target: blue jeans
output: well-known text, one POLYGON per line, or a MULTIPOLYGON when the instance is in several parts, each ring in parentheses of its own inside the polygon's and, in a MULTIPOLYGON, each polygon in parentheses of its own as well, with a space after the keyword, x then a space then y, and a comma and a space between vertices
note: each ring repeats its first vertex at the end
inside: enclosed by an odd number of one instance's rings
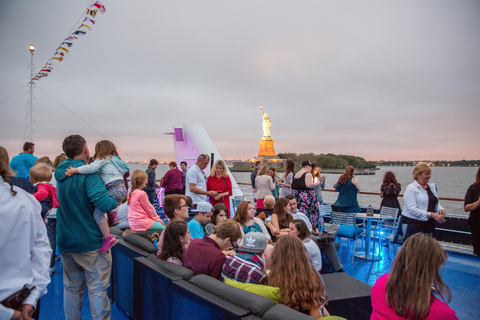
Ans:
MULTIPOLYGON (((110 196, 116 200, 118 202, 122 201, 124 198, 126 194, 126 189, 124 184, 123 186, 124 181, 122 180, 115 180, 111 182, 110 182, 106 185, 107 191, 108 191, 110 196), (121 184, 123 185, 118 185, 121 184)), ((95 208, 93 215, 94 219, 98 225, 102 221, 106 220, 105 215, 105 211, 95 208)))

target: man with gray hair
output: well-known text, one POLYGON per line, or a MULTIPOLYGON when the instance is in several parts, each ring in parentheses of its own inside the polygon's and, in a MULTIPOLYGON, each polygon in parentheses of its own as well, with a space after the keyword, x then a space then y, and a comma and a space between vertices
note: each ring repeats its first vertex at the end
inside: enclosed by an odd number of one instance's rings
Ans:
POLYGON ((185 196, 191 196, 195 209, 199 202, 207 202, 207 196, 216 196, 216 191, 207 191, 206 180, 206 176, 203 171, 208 165, 210 159, 207 154, 200 154, 197 159, 196 163, 188 169, 185 180, 186 189, 185 192, 185 196))

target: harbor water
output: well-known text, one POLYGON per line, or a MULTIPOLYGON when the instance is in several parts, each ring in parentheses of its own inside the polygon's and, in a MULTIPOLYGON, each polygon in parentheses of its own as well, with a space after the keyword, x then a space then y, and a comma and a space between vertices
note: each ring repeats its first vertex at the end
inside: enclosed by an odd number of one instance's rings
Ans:
MULTIPOLYGON (((435 183, 439 186, 440 197, 454 198, 463 199, 468 188, 474 181, 476 173, 478 169, 477 167, 432 167, 432 176, 430 181, 435 183)), ((393 171, 402 187, 401 195, 405 189, 413 180, 412 173, 414 167, 408 166, 384 166, 377 170, 375 175, 362 175, 356 176, 360 186, 361 191, 379 193, 385 171, 393 171)), ((447 214, 469 215, 463 211, 463 202, 459 201, 447 201, 443 200, 439 203, 445 208, 447 214)), ((380 196, 359 194, 358 199, 360 205, 371 205, 375 207, 380 206, 381 200, 380 196)), ((232 174, 238 183, 250 183, 250 172, 233 172, 232 174)), ((325 189, 333 189, 333 184, 340 176, 340 174, 325 174, 326 178, 325 189)), ((334 192, 322 191, 323 197, 325 202, 334 202, 339 194, 334 192)), ((160 164, 156 170, 157 179, 160 180, 169 169, 168 165, 164 164, 160 164)), ((135 169, 146 170, 147 164, 130 164, 131 174, 135 169)), ((244 185, 239 186, 247 193, 251 193, 251 189, 244 185)), ((403 208, 403 196, 399 200, 403 208)), ((278 176, 283 177, 283 172, 280 172, 278 176)))

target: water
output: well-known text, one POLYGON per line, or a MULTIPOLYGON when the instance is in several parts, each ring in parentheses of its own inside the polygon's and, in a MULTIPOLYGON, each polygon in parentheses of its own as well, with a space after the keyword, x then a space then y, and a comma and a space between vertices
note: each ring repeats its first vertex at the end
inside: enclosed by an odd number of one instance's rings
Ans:
MULTIPOLYGON (((432 167, 432 176, 430 180, 438 185, 441 197, 456 198, 463 199, 468 188, 473 182, 478 169, 477 167, 432 167)), ((394 172, 398 181, 402 186, 402 195, 407 186, 413 181, 412 172, 414 167, 387 166, 376 171, 376 175, 362 175, 356 176, 360 186, 361 191, 379 193, 385 171, 390 171, 394 172)), ((445 209, 448 215, 450 213, 464 215, 469 215, 463 211, 463 201, 451 201, 441 200, 441 204, 445 209)), ((359 204, 368 206, 370 204, 375 207, 379 207, 381 202, 380 196, 359 194, 358 197, 359 204)), ((250 172, 233 172, 232 174, 238 183, 246 183, 250 184, 250 172)), ((340 174, 325 174, 326 178, 326 189, 333 189, 333 184, 340 176, 340 174)), ((168 165, 164 164, 160 164, 156 170, 157 179, 160 180, 169 169, 168 165)), ((323 195, 324 201, 331 202, 336 201, 338 194, 334 192, 323 191, 323 195)), ((135 169, 146 170, 148 166, 145 164, 130 164, 131 174, 135 169)), ((403 208, 403 196, 399 200, 403 208)), ((283 177, 283 172, 279 172, 279 176, 283 177)), ((241 186, 242 188, 248 186, 241 186)))

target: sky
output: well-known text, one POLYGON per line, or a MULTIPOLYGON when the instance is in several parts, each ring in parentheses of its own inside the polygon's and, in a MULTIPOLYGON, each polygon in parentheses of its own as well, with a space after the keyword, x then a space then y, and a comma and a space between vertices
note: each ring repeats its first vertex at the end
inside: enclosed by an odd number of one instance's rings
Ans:
MULTIPOLYGON (((222 1, 100 0, 108 12, 96 15, 94 28, 75 42, 62 62, 56 63, 50 75, 36 82, 34 108, 33 139, 36 145, 36 155, 54 157, 61 152, 62 139, 69 134, 80 134, 86 138, 91 152, 98 141, 108 139, 115 143, 123 160, 129 161, 155 159, 166 161, 174 159, 173 138, 163 133, 172 132, 174 126, 185 124, 202 124, 224 159, 249 159, 257 155, 262 134, 261 105, 272 121, 271 131, 276 152, 353 154, 369 160, 443 160, 480 159, 480 0, 337 1, 222 1)), ((52 56, 59 45, 80 25, 87 7, 95 1, 0 0, 0 56, 3 62, 0 80, 0 144, 7 149, 11 157, 22 151, 27 111, 30 55, 28 44, 35 44, 34 64, 38 71, 52 56)))

